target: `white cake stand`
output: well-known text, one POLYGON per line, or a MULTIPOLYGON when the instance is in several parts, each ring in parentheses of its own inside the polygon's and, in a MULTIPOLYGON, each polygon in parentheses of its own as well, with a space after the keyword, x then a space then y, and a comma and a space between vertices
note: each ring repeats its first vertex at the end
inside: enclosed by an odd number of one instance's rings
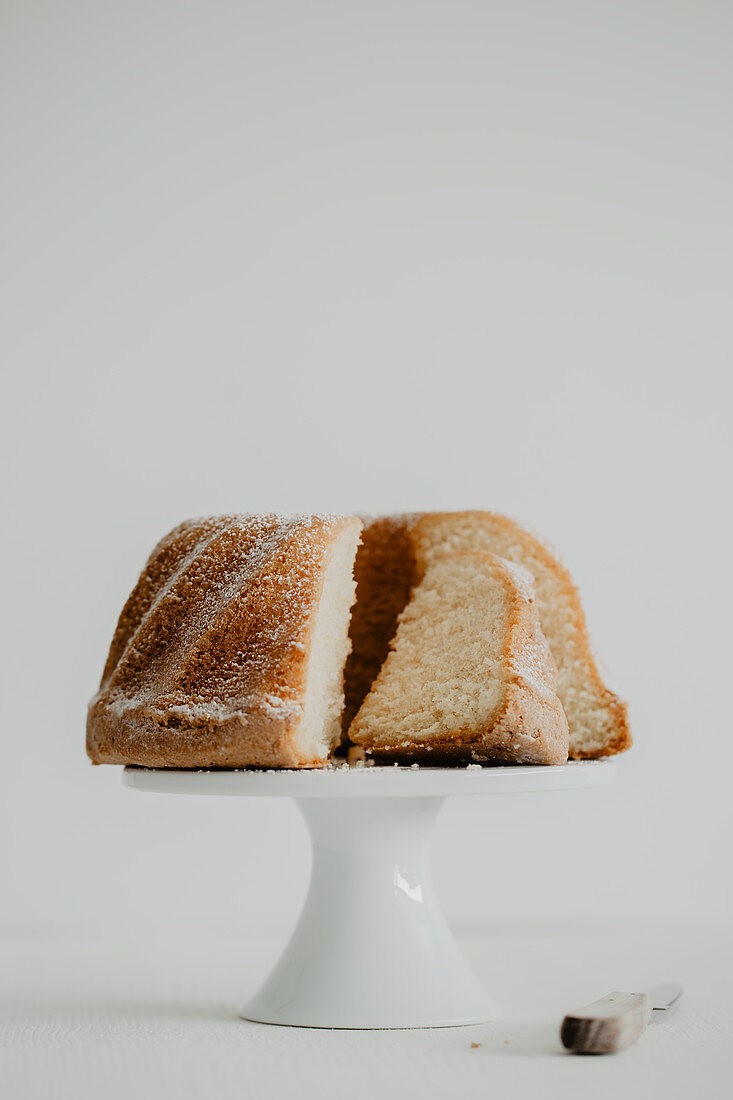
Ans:
POLYGON ((595 786, 610 782, 616 774, 614 760, 551 766, 440 768, 379 767, 335 768, 319 771, 205 771, 125 769, 124 782, 139 791, 173 794, 284 797, 294 798, 307 824, 313 844, 312 880, 300 919, 280 959, 260 990, 240 1011, 245 1019, 273 1024, 354 1029, 454 1026, 484 1022, 498 1015, 498 1007, 471 970, 450 931, 432 886, 428 841, 439 811, 449 795, 505 795, 595 786))

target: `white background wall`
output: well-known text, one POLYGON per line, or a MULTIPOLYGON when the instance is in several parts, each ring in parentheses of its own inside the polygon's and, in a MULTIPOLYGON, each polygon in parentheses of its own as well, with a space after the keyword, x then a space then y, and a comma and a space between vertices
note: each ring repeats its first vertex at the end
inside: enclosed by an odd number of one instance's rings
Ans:
POLYGON ((307 881, 307 847, 294 807, 281 803, 147 797, 123 790, 118 768, 91 768, 83 751, 85 706, 96 685, 119 610, 155 540, 185 516, 226 510, 373 510, 489 507, 523 517, 557 544, 581 585, 596 644, 630 699, 636 743, 614 788, 502 801, 451 801, 436 837, 436 874, 448 913, 461 922, 510 917, 719 917, 731 914, 730 520, 730 324, 733 167, 731 136, 732 6, 716 2, 297 3, 24 3, 2 5, 2 245, 4 538, 3 542, 2 921, 15 927, 50 922, 289 922, 307 881))

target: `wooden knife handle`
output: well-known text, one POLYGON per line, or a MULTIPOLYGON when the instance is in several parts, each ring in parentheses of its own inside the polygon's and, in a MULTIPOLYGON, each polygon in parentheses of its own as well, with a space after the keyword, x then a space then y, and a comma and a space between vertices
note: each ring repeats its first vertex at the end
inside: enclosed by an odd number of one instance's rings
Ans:
POLYGON ((623 1050, 636 1041, 644 1031, 651 1015, 652 1005, 649 997, 644 993, 612 992, 604 997, 565 1016, 561 1028, 560 1036, 563 1044, 570 1051, 581 1054, 605 1054, 623 1050))

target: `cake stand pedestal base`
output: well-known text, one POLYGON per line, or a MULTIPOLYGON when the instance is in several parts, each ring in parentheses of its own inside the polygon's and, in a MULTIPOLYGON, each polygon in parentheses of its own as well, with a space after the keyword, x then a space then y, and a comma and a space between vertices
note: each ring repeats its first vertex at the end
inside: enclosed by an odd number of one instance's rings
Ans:
POLYGON ((499 1010, 468 966, 449 929, 433 889, 428 841, 444 798, 298 799, 313 842, 312 878, 302 915, 287 947, 264 986, 241 1012, 249 1020, 310 1026, 360 1028, 428 1027, 481 1022, 493 1018, 499 1010))
POLYGON ((176 793, 294 797, 309 829, 313 847, 312 879, 300 919, 280 959, 260 990, 241 1009, 243 1018, 264 1023, 313 1027, 362 1029, 443 1027, 486 1022, 498 1015, 498 1007, 474 975, 450 931, 433 888, 429 850, 430 835, 445 798, 451 794, 514 793, 595 785, 612 780, 616 762, 601 761, 553 767, 511 767, 474 769, 346 768, 301 772, 225 771, 213 772, 125 769, 125 783, 140 790, 176 793))

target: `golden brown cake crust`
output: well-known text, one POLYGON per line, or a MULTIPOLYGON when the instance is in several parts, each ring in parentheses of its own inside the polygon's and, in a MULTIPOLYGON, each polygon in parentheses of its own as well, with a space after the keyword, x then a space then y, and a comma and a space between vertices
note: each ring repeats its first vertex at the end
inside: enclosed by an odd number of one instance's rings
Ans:
POLYGON ((120 616, 99 690, 90 704, 87 727, 87 752, 95 763, 133 764, 154 767, 319 767, 326 761, 304 757, 298 746, 297 732, 302 716, 314 619, 332 547, 345 528, 359 527, 357 518, 330 515, 284 516, 268 514, 220 516, 188 521, 175 528, 156 546, 120 616))
POLYGON ((584 698, 578 701, 566 674, 565 655, 558 645, 552 650, 561 675, 558 690, 570 722, 570 757, 574 759, 597 758, 625 751, 632 743, 626 702, 605 683, 592 648, 578 590, 566 568, 549 545, 517 522, 501 514, 482 511, 408 514, 365 520, 365 529, 355 568, 358 581, 357 602, 363 593, 368 597, 353 618, 352 633, 353 648, 349 663, 353 673, 346 680, 346 716, 356 714, 379 668, 378 655, 387 653, 398 615, 408 601, 411 588, 420 581, 436 545, 444 553, 442 535, 450 528, 458 550, 472 549, 486 550, 532 569, 529 559, 537 563, 551 579, 554 599, 549 600, 538 580, 538 604, 544 631, 553 646, 552 633, 548 627, 549 602, 562 604, 559 612, 569 637, 573 661, 582 673, 584 698), (576 714, 581 707, 594 711, 601 730, 589 749, 579 731, 576 714), (381 603, 390 613, 372 615, 369 602, 382 586, 381 603))

